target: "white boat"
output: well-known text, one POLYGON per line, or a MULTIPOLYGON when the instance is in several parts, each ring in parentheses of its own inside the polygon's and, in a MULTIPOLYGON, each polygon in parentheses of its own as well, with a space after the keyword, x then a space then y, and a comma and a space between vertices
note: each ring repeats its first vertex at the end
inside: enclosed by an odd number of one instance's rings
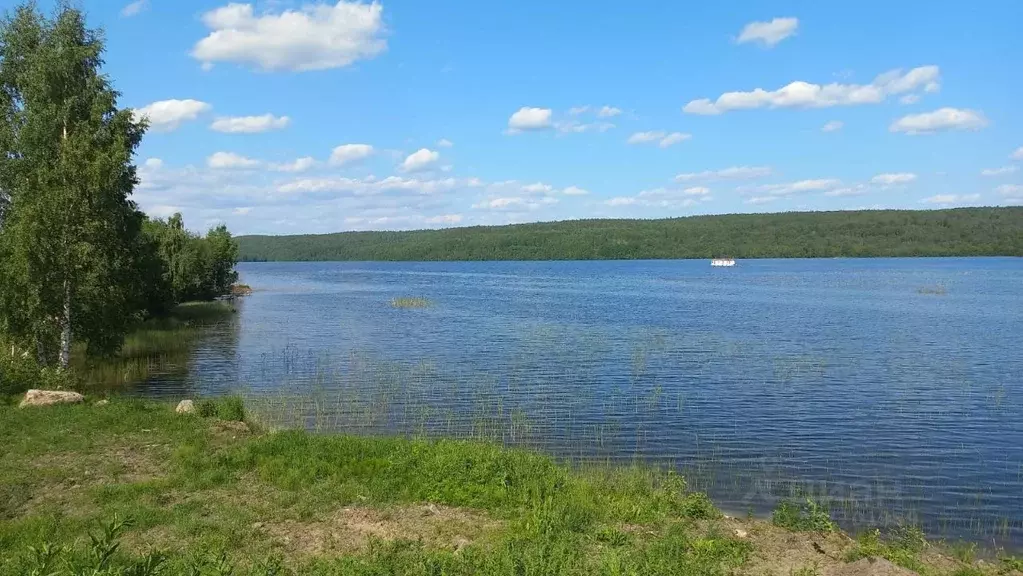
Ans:
POLYGON ((711 260, 711 266, 716 267, 731 267, 736 265, 735 259, 729 258, 716 258, 711 260))

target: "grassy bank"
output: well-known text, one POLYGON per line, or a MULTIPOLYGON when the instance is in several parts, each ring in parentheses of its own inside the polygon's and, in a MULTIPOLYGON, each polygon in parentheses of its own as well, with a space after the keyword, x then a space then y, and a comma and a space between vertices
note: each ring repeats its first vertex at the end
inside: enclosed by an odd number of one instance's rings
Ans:
POLYGON ((776 514, 776 522, 725 517, 701 494, 687 490, 684 478, 648 468, 568 469, 539 454, 482 443, 320 435, 291 431, 259 434, 257 426, 226 420, 245 417, 238 401, 200 402, 200 416, 177 416, 167 404, 115 399, 111 404, 19 409, 0 406, 0 574, 568 574, 849 574, 847 560, 882 555, 924 574, 1010 574, 1013 560, 978 564, 964 551, 958 560, 908 533, 867 535, 858 542, 834 531, 824 510, 791 504, 776 514), (104 563, 107 571, 91 571, 104 563))
POLYGON ((725 255, 737 258, 789 258, 957 256, 1023 256, 1023 207, 937 209, 933 210, 883 210, 714 215, 664 219, 604 219, 393 232, 351 232, 317 235, 272 236, 238 236, 241 260, 300 261, 445 261, 468 260, 577 260, 713 258, 725 255))

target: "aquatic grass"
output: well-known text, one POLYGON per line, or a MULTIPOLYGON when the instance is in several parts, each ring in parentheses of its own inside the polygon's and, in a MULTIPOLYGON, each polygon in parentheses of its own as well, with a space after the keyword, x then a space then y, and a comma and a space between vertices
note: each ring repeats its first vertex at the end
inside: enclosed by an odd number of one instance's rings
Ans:
POLYGON ((777 506, 772 514, 772 521, 774 525, 794 531, 804 532, 815 532, 825 534, 836 531, 837 527, 831 518, 828 509, 817 502, 813 499, 808 497, 801 503, 783 501, 777 506))
POLYGON ((417 309, 426 308, 432 306, 432 302, 426 298, 420 297, 395 297, 389 302, 393 308, 406 309, 417 309))
POLYGON ((877 528, 863 532, 857 539, 855 547, 846 554, 846 561, 850 562, 863 558, 883 558, 905 568, 919 572, 925 572, 926 568, 920 557, 921 553, 928 544, 920 528, 909 526, 901 526, 893 529, 883 535, 881 530, 877 528))

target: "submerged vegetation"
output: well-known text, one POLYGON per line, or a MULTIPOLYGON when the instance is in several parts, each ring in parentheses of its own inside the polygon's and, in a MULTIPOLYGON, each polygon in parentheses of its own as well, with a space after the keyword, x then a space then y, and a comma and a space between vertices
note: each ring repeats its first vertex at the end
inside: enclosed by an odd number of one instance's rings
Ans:
POLYGON ((540 454, 478 442, 408 438, 318 435, 300 431, 263 432, 236 397, 198 403, 200 414, 177 416, 171 405, 115 398, 110 404, 20 409, 0 406, 0 451, 5 465, 0 470, 0 575, 48 574, 281 575, 313 574, 400 575, 660 575, 791 574, 820 568, 825 573, 859 557, 884 557, 932 576, 970 570, 977 574, 1011 574, 1013 559, 983 564, 934 553, 939 547, 921 548, 911 534, 894 541, 868 534, 854 543, 840 534, 799 535, 760 520, 726 517, 679 475, 658 468, 601 466, 569 467, 540 454))
POLYGON ((893 210, 720 215, 651 220, 588 220, 400 232, 350 232, 321 235, 270 236, 238 236, 241 260, 317 261, 569 260, 714 258, 726 253, 735 258, 785 258, 945 256, 1023 256, 1023 207, 907 211, 893 210))
POLYGON ((432 305, 431 301, 422 297, 396 297, 391 300, 391 306, 395 308, 426 308, 432 305))

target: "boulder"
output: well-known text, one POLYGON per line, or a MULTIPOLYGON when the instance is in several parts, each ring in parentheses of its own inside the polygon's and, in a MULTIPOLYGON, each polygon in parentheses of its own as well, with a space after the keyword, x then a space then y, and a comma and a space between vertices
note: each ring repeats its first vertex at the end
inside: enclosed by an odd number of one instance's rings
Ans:
POLYGON ((109 405, 110 401, 107 399, 102 399, 94 403, 94 406, 99 407, 109 405))
POLYGON ((19 405, 20 408, 31 406, 45 406, 57 404, 74 403, 80 403, 84 401, 84 397, 79 393, 67 391, 45 390, 28 390, 23 400, 19 405))
POLYGON ((177 406, 175 410, 177 414, 193 414, 197 412, 197 409, 194 402, 191 400, 182 400, 177 406))

